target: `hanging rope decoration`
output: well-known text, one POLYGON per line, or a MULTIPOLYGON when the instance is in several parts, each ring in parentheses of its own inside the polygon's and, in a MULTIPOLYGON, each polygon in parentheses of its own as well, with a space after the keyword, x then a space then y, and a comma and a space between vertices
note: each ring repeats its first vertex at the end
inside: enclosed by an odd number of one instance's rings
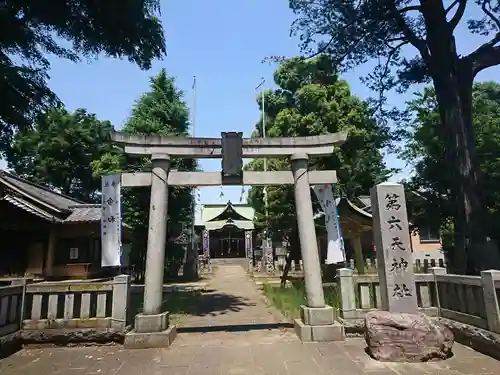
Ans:
POLYGON ((199 204, 201 203, 201 193, 200 189, 196 188, 196 203, 199 204))
POLYGON ((242 203, 244 198, 245 193, 245 189, 243 185, 242 187, 241 194, 239 200, 240 203, 242 203))
POLYGON ((224 194, 222 184, 220 187, 220 192, 219 199, 221 202, 224 198, 224 194))

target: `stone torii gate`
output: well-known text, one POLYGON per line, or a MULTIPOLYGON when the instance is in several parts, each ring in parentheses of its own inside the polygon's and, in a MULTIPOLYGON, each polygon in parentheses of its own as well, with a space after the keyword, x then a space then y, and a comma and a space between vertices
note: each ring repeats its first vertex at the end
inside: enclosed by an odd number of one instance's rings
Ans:
POLYGON ((111 132, 111 140, 123 146, 126 154, 139 157, 150 156, 152 161, 152 172, 123 173, 121 177, 122 187, 151 186, 151 191, 143 311, 135 317, 135 329, 126 336, 125 343, 126 347, 161 347, 170 345, 175 337, 175 327, 169 325, 168 312, 162 310, 163 280, 167 225, 168 193, 169 186, 176 186, 265 185, 294 184, 295 197, 301 252, 303 262, 307 301, 307 306, 302 306, 301 319, 295 319, 295 330, 303 341, 331 341, 344 339, 343 327, 335 321, 333 308, 325 304, 311 198, 310 185, 337 183, 336 171, 308 171, 308 156, 331 155, 335 147, 343 143, 348 136, 344 133, 307 137, 277 138, 242 138, 242 133, 222 133, 222 138, 196 138, 132 135, 120 132, 111 132), (172 158, 222 158, 222 172, 187 172, 170 170, 172 158), (268 158, 288 156, 291 163, 291 171, 243 171, 242 158, 268 158))

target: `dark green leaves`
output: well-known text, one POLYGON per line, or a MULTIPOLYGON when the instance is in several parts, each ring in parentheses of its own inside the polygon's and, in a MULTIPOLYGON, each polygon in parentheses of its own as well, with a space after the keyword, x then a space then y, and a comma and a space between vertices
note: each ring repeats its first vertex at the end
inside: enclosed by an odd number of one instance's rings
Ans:
MULTIPOLYGON (((384 181, 390 172, 386 170, 379 150, 387 145, 389 139, 388 129, 371 117, 366 104, 358 98, 351 95, 348 84, 339 78, 334 62, 324 54, 314 59, 308 60, 294 58, 284 61, 275 72, 275 81, 279 89, 265 92, 265 104, 267 136, 273 137, 306 136, 333 133, 345 131, 349 134, 347 142, 330 156, 311 159, 310 164, 312 169, 336 169, 339 177, 339 189, 344 196, 353 197, 366 193, 374 183, 384 181)), ((264 205, 263 187, 253 187, 249 193, 249 201, 255 210, 257 219, 256 224, 260 229, 264 228, 267 219, 271 235, 279 240, 281 236, 289 236, 295 229, 296 223, 293 187, 289 186, 267 186, 268 198, 267 217, 264 205)), ((290 167, 287 158, 268 159, 267 170, 285 170, 290 167)), ((247 169, 263 170, 263 159, 256 159, 247 165, 247 169)), ((262 120, 256 126, 257 130, 256 134, 262 134, 262 120)))
POLYGON ((143 69, 150 68, 152 61, 165 55, 166 51, 163 29, 157 16, 159 12, 159 0, 90 1, 80 0, 54 0, 49 3, 35 0, 4 0, 0 14, 0 22, 3 31, 0 35, 0 90, 2 98, 0 106, 0 154, 7 149, 15 129, 22 129, 33 124, 37 115, 59 103, 57 98, 47 85, 48 73, 50 66, 47 53, 76 62, 82 57, 96 57, 100 54, 118 58, 126 58, 143 69))
POLYGON ((106 140, 112 128, 111 122, 98 120, 94 114, 89 114, 85 109, 78 109, 74 112, 70 113, 64 109, 53 109, 44 115, 40 116, 33 129, 27 128, 17 133, 12 147, 8 153, 8 166, 13 169, 16 173, 33 181, 60 189, 63 193, 87 202, 99 201, 98 192, 101 186, 101 178, 93 176, 91 164, 106 154, 113 153, 113 146, 106 140))

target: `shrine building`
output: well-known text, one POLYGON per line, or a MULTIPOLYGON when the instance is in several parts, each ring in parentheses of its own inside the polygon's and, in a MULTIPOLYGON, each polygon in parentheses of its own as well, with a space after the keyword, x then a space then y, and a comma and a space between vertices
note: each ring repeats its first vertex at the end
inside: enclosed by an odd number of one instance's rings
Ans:
POLYGON ((206 204, 202 205, 200 219, 195 224, 197 233, 202 236, 204 232, 208 232, 209 239, 210 259, 233 259, 235 258, 246 259, 245 236, 251 233, 252 238, 255 238, 253 218, 254 220, 254 209, 247 204, 234 204, 229 201, 225 204, 206 204))

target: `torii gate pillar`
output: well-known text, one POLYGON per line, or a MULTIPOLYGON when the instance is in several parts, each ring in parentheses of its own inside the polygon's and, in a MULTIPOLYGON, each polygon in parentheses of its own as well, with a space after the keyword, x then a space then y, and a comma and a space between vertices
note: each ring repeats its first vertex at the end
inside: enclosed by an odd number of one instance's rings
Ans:
MULTIPOLYGON (((168 197, 168 174, 170 166, 170 156, 163 154, 153 154, 152 159, 151 188, 150 206, 148 234, 145 278, 143 312, 146 315, 153 315, 160 314, 161 310, 163 291, 164 265, 167 229, 168 197)), ((166 329, 159 324, 157 326, 158 331, 162 331, 166 329)))
POLYGON ((344 339, 344 327, 335 321, 333 307, 325 304, 320 263, 313 212, 308 167, 308 155, 304 153, 298 153, 290 156, 291 167, 294 181, 294 189, 301 254, 303 263, 305 284, 307 300, 307 306, 301 305, 301 318, 294 320, 295 331, 301 340, 305 342, 316 341, 340 341, 344 339))
POLYGON ((162 311, 164 270, 165 264, 165 253, 167 229, 168 199, 168 176, 171 162, 169 154, 152 154, 152 170, 150 175, 151 190, 145 276, 143 312, 135 316, 135 332, 126 338, 126 345, 133 347, 145 347, 168 346, 176 337, 175 327, 169 326, 169 312, 162 311), (141 344, 143 334, 149 334, 147 342, 141 344))
POLYGON ((290 157, 292 171, 294 179, 294 188, 297 217, 300 245, 304 271, 305 284, 307 300, 307 306, 313 308, 321 308, 325 307, 324 292, 323 293, 320 262, 315 227, 310 190, 310 185, 308 175, 308 158, 307 154, 295 154, 290 157))

